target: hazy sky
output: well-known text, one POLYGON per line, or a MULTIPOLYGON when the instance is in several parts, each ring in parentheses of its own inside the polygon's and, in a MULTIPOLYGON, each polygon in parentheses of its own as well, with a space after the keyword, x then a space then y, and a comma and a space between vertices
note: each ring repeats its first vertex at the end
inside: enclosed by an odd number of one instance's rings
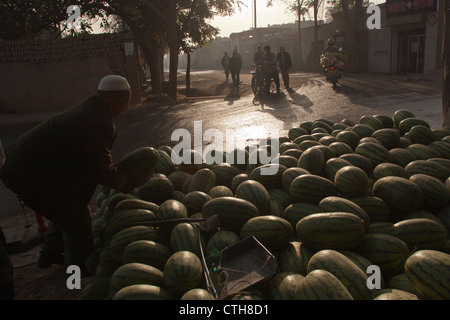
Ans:
MULTIPOLYGON (((217 17, 210 23, 220 29, 220 36, 227 37, 234 32, 241 32, 253 28, 254 26, 253 0, 241 0, 246 6, 241 6, 241 12, 237 8, 234 15, 225 17, 217 17)), ((256 0, 256 10, 257 14, 256 18, 257 22, 257 27, 266 27, 270 25, 295 22, 297 19, 295 14, 288 11, 288 6, 286 5, 286 1, 295 1, 293 0, 273 0, 273 6, 267 8, 267 0, 256 0)), ((321 10, 318 16, 319 20, 325 19, 323 10, 321 10)), ((384 3, 386 0, 370 0, 374 3, 384 3)), ((306 17, 306 21, 314 18, 306 17)))

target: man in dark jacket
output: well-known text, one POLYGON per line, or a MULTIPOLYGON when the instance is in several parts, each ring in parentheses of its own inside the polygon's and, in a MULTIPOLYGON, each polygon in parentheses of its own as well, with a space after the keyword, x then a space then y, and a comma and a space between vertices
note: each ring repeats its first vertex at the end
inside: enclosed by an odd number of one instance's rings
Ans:
POLYGON ((91 96, 68 109, 33 128, 17 140, 6 152, 6 160, 0 172, 0 178, 8 188, 15 192, 26 205, 50 221, 45 243, 43 244, 37 267, 46 268, 53 264, 78 265, 83 271, 85 260, 94 248, 89 203, 98 184, 126 193, 146 182, 149 177, 143 177, 138 181, 127 176, 119 171, 113 162, 110 151, 116 135, 114 120, 122 115, 127 108, 131 96, 131 92, 127 79, 111 74, 101 80, 96 94, 91 96))
POLYGON ((290 55, 285 51, 284 47, 280 47, 280 50, 278 54, 276 59, 280 69, 284 85, 287 88, 289 88, 290 81, 289 76, 289 71, 292 66, 290 55))
POLYGON ((240 72, 242 65, 242 60, 240 55, 237 51, 237 49, 234 49, 232 56, 230 59, 230 70, 234 86, 239 86, 240 82, 240 72))

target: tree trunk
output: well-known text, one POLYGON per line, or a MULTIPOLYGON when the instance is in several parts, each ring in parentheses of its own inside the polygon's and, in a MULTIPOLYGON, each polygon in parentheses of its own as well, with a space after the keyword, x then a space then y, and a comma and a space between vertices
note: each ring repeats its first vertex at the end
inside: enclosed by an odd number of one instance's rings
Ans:
POLYGON ((187 52, 187 60, 186 77, 186 97, 189 97, 190 95, 190 73, 191 57, 190 52, 187 52))
POLYGON ((167 17, 168 23, 167 27, 169 48, 170 58, 169 75, 168 96, 175 101, 177 100, 177 83, 178 61, 178 55, 179 47, 177 27, 177 19, 176 4, 176 0, 168 0, 168 6, 167 17))
POLYGON ((149 59, 149 63, 152 82, 152 88, 154 93, 157 94, 162 94, 163 92, 163 88, 162 84, 164 79, 160 67, 160 56, 162 49, 160 44, 154 43, 151 47, 151 58, 149 59))
MULTIPOLYGON (((302 47, 301 40, 302 42, 301 31, 301 7, 300 0, 297 0, 297 4, 298 8, 297 7, 298 23, 298 39, 299 47, 298 58, 299 64, 298 69, 299 71, 302 67, 302 47)), ((303 5, 303 0, 302 3, 303 5)))
POLYGON ((443 84, 442 105, 444 121, 442 126, 446 127, 450 127, 450 33, 448 29, 450 28, 450 0, 444 0, 444 14, 442 48, 443 70, 443 84))

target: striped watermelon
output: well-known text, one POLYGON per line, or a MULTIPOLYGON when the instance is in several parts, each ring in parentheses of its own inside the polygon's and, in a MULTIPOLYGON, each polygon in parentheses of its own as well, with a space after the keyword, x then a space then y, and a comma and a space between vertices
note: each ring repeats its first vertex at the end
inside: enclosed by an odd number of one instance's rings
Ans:
POLYGON ((299 300, 299 287, 300 283, 304 280, 304 276, 294 272, 280 272, 275 275, 270 281, 268 290, 269 292, 269 297, 273 300, 299 300))
POLYGON ((194 174, 192 176, 187 187, 186 193, 188 193, 194 191, 201 191, 207 193, 216 185, 216 177, 215 173, 211 170, 207 168, 204 168, 199 170, 194 174))
POLYGON ((123 262, 123 253, 126 247, 131 243, 135 241, 142 240, 156 241, 159 235, 159 231, 151 227, 141 226, 132 226, 124 229, 115 234, 112 238, 109 244, 109 252, 113 259, 119 262, 123 262))
POLYGON ((422 119, 412 117, 404 119, 397 125, 400 130, 400 133, 403 135, 411 130, 411 128, 417 125, 420 125, 425 127, 430 128, 430 127, 429 123, 422 119))
POLYGON ((357 147, 358 143, 361 138, 356 132, 344 130, 344 131, 339 132, 336 137, 339 140, 337 141, 347 144, 353 151, 357 147))
POLYGON ((193 253, 200 257, 201 253, 199 238, 203 248, 205 246, 203 237, 198 229, 196 225, 189 223, 179 223, 175 226, 174 226, 170 233, 170 244, 172 252, 188 251, 193 253))
POLYGON ((162 203, 156 213, 157 218, 160 220, 167 220, 174 219, 187 218, 188 216, 188 210, 185 205, 181 202, 177 200, 171 199, 169 199, 162 203))
POLYGON ((407 174, 411 176, 415 174, 425 174, 436 178, 443 182, 450 176, 450 169, 443 165, 434 161, 422 160, 415 160, 407 165, 405 168, 407 174))
POLYGON ((115 206, 114 210, 114 214, 115 214, 119 212, 128 210, 133 209, 143 209, 148 210, 154 213, 156 213, 160 206, 154 203, 138 199, 126 199, 121 201, 115 206))
POLYGON ((171 157, 171 153, 167 154, 165 151, 161 150, 157 150, 159 155, 159 158, 156 164, 154 171, 157 173, 161 173, 167 176, 176 171, 176 166, 171 157))
POLYGON ((404 272, 404 265, 410 254, 410 250, 405 242, 394 236, 380 233, 374 233, 372 234, 367 234, 355 251, 363 256, 375 265, 379 266, 382 274, 385 279, 388 279, 396 275, 404 272))
POLYGON ((287 169, 286 167, 280 164, 271 163, 271 164, 262 165, 252 170, 248 176, 249 179, 257 181, 264 185, 267 189, 272 188, 277 188, 281 187, 281 179, 282 175, 287 169))
POLYGON ((279 188, 270 188, 272 189, 268 189, 268 190, 271 200, 275 200, 279 202, 280 202, 281 206, 282 204, 283 210, 292 203, 291 201, 290 194, 284 190, 279 188))
POLYGON ((299 294, 298 300, 354 300, 352 296, 343 284, 334 275, 327 271, 318 269, 308 273, 306 277, 300 282, 298 290, 299 294))
POLYGON ((432 142, 437 140, 437 138, 434 134, 432 130, 428 127, 421 125, 416 125, 411 128, 409 132, 408 138, 410 139, 413 144, 424 144, 426 145, 432 142))
POLYGON ((366 173, 369 178, 370 176, 371 178, 374 167, 371 161, 367 158, 361 155, 355 153, 351 153, 349 154, 345 154, 339 157, 342 159, 349 161, 352 165, 357 167, 361 169, 366 173))
POLYGON ((337 196, 337 189, 334 183, 327 179, 318 175, 308 174, 303 175, 299 176, 292 181, 290 188, 290 194, 292 198, 293 202, 306 202, 310 203, 317 204, 324 198, 328 196, 337 196))
POLYGON ((309 172, 305 169, 297 167, 291 167, 293 168, 288 168, 283 172, 282 177, 282 186, 285 191, 289 192, 292 181, 297 177, 303 174, 307 174, 311 173, 309 172))
POLYGON ((320 213, 308 215, 297 223, 296 230, 297 239, 313 250, 332 249, 340 250, 341 249, 352 249, 358 246, 364 238, 365 232, 365 228, 363 220, 351 213, 341 212, 335 212, 331 213, 320 213))
POLYGON ((189 173, 185 171, 178 170, 174 172, 173 172, 166 177, 171 181, 173 185, 175 190, 182 191, 183 189, 183 185, 187 179, 191 177, 192 175, 189 173))
POLYGON ((415 116, 411 111, 404 109, 399 109, 394 112, 393 119, 395 126, 397 126, 398 127, 401 121, 408 118, 414 118, 415 116))
POLYGON ((155 221, 157 220, 157 216, 152 212, 148 210, 144 209, 131 209, 117 213, 108 220, 105 225, 105 235, 106 239, 110 239, 118 232, 126 228, 137 224, 155 221))
POLYGON ((394 176, 405 178, 408 178, 406 171, 402 166, 392 163, 381 163, 374 168, 373 172, 373 176, 374 180, 378 180, 385 177, 394 176))
POLYGON ((305 121, 301 123, 300 123, 299 127, 305 129, 309 134, 312 130, 312 127, 313 121, 305 121))
POLYGON ((233 197, 223 197, 219 198, 216 198, 209 201, 203 206, 202 211, 203 218, 208 218, 213 215, 219 215, 220 225, 224 230, 232 231, 239 234, 243 224, 252 218, 259 216, 259 209, 253 204, 246 200, 233 197))
POLYGON ((380 290, 380 292, 378 292, 378 296, 377 296, 372 300, 420 300, 418 296, 409 292, 403 290, 395 289, 383 289, 385 290, 380 290))
POLYGON ((383 114, 378 114, 374 115, 374 117, 379 120, 383 123, 384 128, 391 128, 395 125, 394 124, 393 118, 387 115, 383 114))
POLYGON ((308 140, 302 141, 299 145, 299 149, 303 151, 304 151, 310 148, 311 147, 316 146, 320 146, 320 143, 319 143, 317 138, 314 138, 317 140, 308 140))
POLYGON ((384 147, 388 150, 390 150, 394 148, 397 148, 400 142, 400 134, 398 130, 391 128, 384 128, 382 129, 376 130, 371 136, 371 137, 376 139, 383 144, 384 147))
POLYGON ((355 153, 362 155, 369 159, 375 167, 377 165, 381 163, 388 162, 392 162, 392 159, 388 150, 384 147, 378 144, 374 143, 366 142, 368 143, 363 143, 357 146, 355 150, 355 153))
POLYGON ((181 202, 184 204, 188 211, 190 217, 191 216, 199 212, 202 212, 202 209, 205 204, 212 199, 209 195, 201 191, 194 191, 189 193, 184 196, 181 202))
POLYGON ((297 166, 308 171, 309 173, 319 175, 323 172, 324 167, 325 163, 325 157, 323 153, 320 149, 314 148, 309 148, 303 152, 298 161, 297 166))
POLYGON ((280 272, 292 272, 297 273, 301 275, 306 276, 307 272, 307 267, 310 259, 314 253, 313 251, 298 241, 290 241, 287 246, 278 252, 277 258, 280 272))
POLYGON ((360 207, 355 203, 347 199, 341 197, 331 196, 327 197, 320 201, 319 207, 323 209, 323 212, 346 212, 354 214, 358 217, 364 221, 366 231, 369 229, 370 219, 367 213, 360 207))
POLYGON ((450 300, 450 255, 445 253, 434 250, 419 250, 412 254, 407 260, 405 264, 405 271, 406 275, 418 292, 427 298, 433 300, 450 300))
POLYGON ((202 263, 198 257, 193 253, 189 251, 178 251, 171 256, 168 260, 163 271, 163 280, 164 288, 168 290, 175 297, 179 298, 190 290, 197 288, 201 288, 203 273, 202 263))
POLYGON ((347 144, 343 142, 339 141, 338 142, 334 142, 329 145, 329 146, 335 153, 336 157, 340 157, 341 155, 349 153, 353 153, 354 149, 353 149, 347 144))
POLYGON ((351 128, 350 130, 358 135, 360 139, 371 136, 375 130, 374 128, 367 124, 363 123, 359 123, 352 127, 351 128))
POLYGON ((300 150, 299 145, 297 143, 291 142, 283 142, 279 147, 279 153, 282 154, 286 151, 291 149, 300 150))
POLYGON ((298 222, 303 218, 311 214, 316 213, 322 213, 323 209, 319 205, 303 202, 297 202, 293 203, 286 207, 282 215, 283 218, 290 222, 293 228, 295 228, 298 222))
POLYGON ((421 206, 423 199, 423 194, 419 186, 413 182, 405 178, 399 177, 391 176, 382 178, 376 181, 372 189, 374 196, 380 198, 388 204, 392 211, 392 213, 403 214, 417 209, 421 206))
POLYGON ((416 290, 411 282, 407 277, 405 273, 401 273, 393 277, 388 281, 387 286, 390 288, 404 291, 415 295, 419 295, 418 291, 416 290))
POLYGON ((224 186, 214 186, 208 193, 208 195, 212 198, 222 197, 229 196, 233 196, 234 194, 232 190, 228 187, 224 186))
POLYGON ((230 231, 220 230, 213 234, 211 238, 209 240, 207 244, 206 251, 207 256, 217 255, 220 251, 227 247, 228 247, 237 242, 241 240, 240 239, 239 235, 235 233, 230 231))
POLYGON ((327 133, 331 133, 333 130, 332 125, 333 127, 334 123, 328 120, 324 119, 319 119, 314 121, 311 127, 313 129, 320 128, 325 129, 327 133))
POLYGON ((391 235, 392 235, 404 241, 408 246, 411 251, 415 249, 420 250, 426 249, 435 250, 441 250, 448 239, 449 235, 445 226, 433 220, 421 218, 414 218, 410 219, 404 220, 395 223, 391 235))
POLYGON ((164 175, 160 175, 152 177, 151 179, 142 186, 136 189, 135 194, 139 199, 154 203, 159 204, 169 199, 175 190, 173 185, 171 181, 164 175))
POLYGON ((292 239, 294 232, 290 223, 283 218, 275 216, 267 215, 251 218, 242 227, 240 233, 241 240, 242 239, 253 236, 265 246, 270 251, 284 249, 292 239))
POLYGON ((378 119, 374 116, 370 115, 365 115, 361 117, 359 121, 360 124, 365 124, 372 128, 374 131, 385 128, 384 127, 384 125, 382 121, 378 119))
POLYGON ((389 221, 392 219, 391 214, 391 210, 386 202, 380 198, 373 196, 361 196, 359 197, 349 198, 349 200, 356 204, 364 210, 368 215, 371 222, 389 221))
POLYGON ((337 171, 335 176, 334 183, 341 194, 345 197, 354 197, 361 196, 366 194, 370 186, 369 179, 367 175, 363 170, 358 167, 354 166, 347 166, 342 168, 337 171))
MULTIPOLYGON (((307 135, 303 135, 298 137, 291 142, 295 142, 299 147, 301 143, 305 141, 311 141, 316 142, 318 141, 317 138, 309 134, 307 135)), ((299 148, 300 150, 300 147, 299 148)))
POLYGON ((417 159, 422 160, 426 160, 432 158, 438 158, 442 157, 441 153, 430 146, 417 143, 415 143, 410 145, 405 149, 411 152, 417 159))
POLYGON ((149 285, 153 285, 161 287, 163 282, 162 280, 163 276, 163 272, 155 267, 140 263, 128 263, 119 267, 113 274, 110 281, 110 287, 109 296, 112 297, 120 290, 125 287, 133 285, 145 284, 149 285))
POLYGON ((174 300, 174 297, 165 289, 158 286, 152 285, 139 284, 135 285, 128 286, 120 290, 113 296, 112 300, 174 300))
POLYGON ((346 166, 350 166, 353 164, 347 160, 344 159, 339 157, 340 158, 332 158, 328 160, 325 164, 324 169, 324 173, 325 177, 334 182, 335 176, 338 170, 346 166))
POLYGON ((284 155, 291 156, 298 160, 301 155, 304 152, 298 148, 295 149, 290 149, 286 150, 281 154, 284 155))
POLYGON ((239 185, 239 184, 248 179, 248 174, 246 173, 242 173, 237 175, 232 179, 230 189, 232 190, 233 194, 235 193, 237 188, 239 185))
POLYGON ((159 158, 159 154, 157 150, 151 147, 142 147, 131 152, 124 156, 117 165, 118 170, 122 172, 128 176, 135 178, 140 178, 143 176, 147 176, 152 174, 155 167, 157 163, 159 158))
POLYGON ((123 263, 140 263, 149 265, 154 267, 162 271, 168 259, 173 253, 171 249, 162 244, 158 242, 146 240, 139 240, 131 243, 125 247, 123 254, 123 263))
POLYGON ((215 300, 214 296, 208 291, 204 289, 200 288, 194 288, 196 289, 192 289, 185 293, 180 299, 181 300, 215 300))
POLYGON ((370 300, 374 298, 374 292, 367 288, 368 275, 357 266, 357 265, 344 255, 334 250, 321 250, 312 256, 308 264, 307 274, 315 270, 324 270, 329 272, 335 276, 346 288, 352 296, 354 300, 370 300))
POLYGON ((434 141, 430 143, 429 142, 428 147, 430 147, 441 154, 442 158, 443 158, 446 160, 450 160, 450 143, 442 141, 434 141))
POLYGON ((417 158, 414 154, 407 150, 402 148, 394 148, 390 150, 389 151, 392 161, 392 163, 396 164, 404 168, 411 162, 417 160, 417 158))
POLYGON ((292 128, 288 130, 288 136, 291 141, 295 140, 296 138, 300 136, 309 134, 310 131, 308 131, 305 129, 301 127, 295 127, 297 128, 292 128))
POLYGON ((279 164, 284 166, 287 168, 296 167, 299 159, 292 156, 284 155, 280 155, 276 157, 275 157, 273 161, 275 163, 279 163, 279 164))
POLYGON ((221 163, 213 166, 212 170, 215 174, 216 178, 216 185, 223 185, 229 187, 231 187, 231 182, 233 178, 237 175, 243 173, 239 169, 227 163, 221 163))
POLYGON ((266 215, 270 214, 271 208, 271 200, 270 195, 266 188, 259 182, 254 180, 246 180, 239 185, 236 191, 235 197, 246 200, 254 204, 258 209, 261 215, 266 215))
POLYGON ((332 143, 334 142, 338 142, 339 141, 336 137, 329 135, 328 135, 319 139, 319 143, 321 143, 323 145, 328 146, 332 143))
POLYGON ((435 209, 443 207, 448 203, 450 199, 449 195, 449 191, 443 182, 436 178, 425 174, 413 174, 409 179, 420 187, 423 197, 422 208, 435 209))
POLYGON ((371 222, 369 226, 369 231, 368 229, 367 234, 380 233, 388 234, 392 234, 394 226, 394 223, 393 223, 389 221, 381 221, 379 222, 371 222))

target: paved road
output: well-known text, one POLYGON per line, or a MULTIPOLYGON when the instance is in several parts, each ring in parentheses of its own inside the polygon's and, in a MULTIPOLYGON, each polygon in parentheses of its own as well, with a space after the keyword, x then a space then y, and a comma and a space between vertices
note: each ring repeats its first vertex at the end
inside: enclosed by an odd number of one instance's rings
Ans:
MULTIPOLYGON (((130 109, 117 123, 118 135, 112 152, 115 159, 119 159, 128 152, 142 146, 176 145, 179 141, 171 141, 171 135, 175 129, 185 129, 193 135, 194 121, 201 121, 202 127, 200 133, 210 129, 217 129, 225 135, 227 129, 233 129, 238 138, 260 138, 274 132, 284 135, 290 128, 297 126, 302 122, 325 118, 335 122, 346 118, 357 122, 362 115, 384 114, 392 115, 395 110, 405 108, 413 112, 416 116, 427 120, 433 128, 442 126, 441 87, 439 74, 406 79, 399 77, 384 75, 346 75, 336 90, 325 81, 323 75, 302 73, 290 75, 296 89, 291 91, 284 89, 280 96, 274 96, 255 101, 252 94, 241 94, 249 91, 249 76, 244 75, 239 94, 230 87, 226 95, 213 99, 206 99, 193 103, 182 103, 170 106, 153 107, 144 104, 130 109)), ((24 132, 50 115, 41 114, 33 116, 9 116, 0 121, 0 136, 5 148, 24 132)), ((22 213, 13 194, 0 185, 0 217, 22 213)), ((204 140, 203 145, 209 143, 204 140)))

